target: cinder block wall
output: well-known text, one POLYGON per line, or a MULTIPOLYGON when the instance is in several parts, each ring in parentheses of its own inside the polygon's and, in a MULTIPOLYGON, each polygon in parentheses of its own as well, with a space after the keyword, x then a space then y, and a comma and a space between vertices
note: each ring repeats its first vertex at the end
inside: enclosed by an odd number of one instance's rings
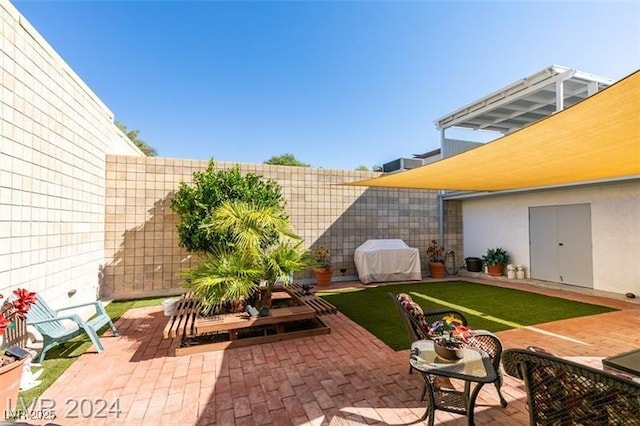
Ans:
MULTIPOLYGON (((208 162, 141 157, 141 152, 115 127, 113 114, 15 8, 6 0, 0 0, 0 291, 4 294, 17 287, 25 287, 40 293, 55 307, 95 300, 99 293, 112 297, 128 297, 176 292, 180 284, 177 271, 194 263, 194 258, 179 248, 170 199, 182 179, 190 183, 193 170, 203 170, 208 162)), ((438 233, 436 192, 349 187, 338 184, 373 176, 363 172, 242 164, 241 170, 273 178, 281 184, 293 223, 310 248, 324 243, 331 251, 336 280, 354 278, 356 274, 353 258, 354 249, 369 238, 401 238, 412 246, 420 248, 424 263, 424 248, 438 233)), ((447 241, 458 241, 461 228, 456 219, 447 225, 447 241)), ((296 278, 311 279, 311 270, 296 278)), ((218 167, 229 167, 232 163, 219 163, 218 167)))
POLYGON ((95 300, 99 289, 99 270, 104 261, 104 242, 105 154, 110 153, 140 155, 140 151, 114 126, 113 115, 69 67, 8 1, 0 0, 0 292, 6 296, 14 288, 23 287, 39 292, 55 307, 95 300), (75 290, 75 295, 69 296, 70 290, 75 290))
MULTIPOLYGON (((242 173, 250 172, 279 182, 287 202, 287 209, 297 233, 303 238, 307 247, 313 248, 321 244, 330 248, 335 281, 358 278, 353 259, 355 249, 369 238, 401 238, 410 246, 420 248, 424 276, 428 273, 424 252, 430 240, 438 237, 438 218, 437 195, 435 191, 384 189, 345 186, 339 184, 376 176, 371 172, 365 172, 251 164, 239 164, 242 173)), ((101 293, 106 297, 125 298, 146 295, 173 294, 180 290, 179 270, 194 265, 198 258, 179 248, 177 233, 175 229, 176 217, 170 207, 171 199, 180 181, 191 182, 193 171, 206 169, 208 162, 176 159, 117 156, 107 156, 105 258, 101 293)), ((462 223, 459 203, 453 202, 445 206, 448 214, 446 244, 461 254, 461 231, 462 223)), ((295 279, 312 281, 312 270, 300 274, 295 279)), ((216 162, 216 169, 228 168, 236 163, 216 162)))

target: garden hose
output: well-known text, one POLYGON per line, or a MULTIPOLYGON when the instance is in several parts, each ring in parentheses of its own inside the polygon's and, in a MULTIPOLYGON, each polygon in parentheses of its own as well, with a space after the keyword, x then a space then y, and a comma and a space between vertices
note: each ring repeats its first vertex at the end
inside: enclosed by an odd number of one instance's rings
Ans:
POLYGON ((455 256, 455 252, 453 250, 449 250, 445 252, 445 269, 448 275, 455 275, 458 273, 459 269, 460 268, 456 268, 455 256), (453 266, 452 265, 452 270, 450 270, 448 264, 447 259, 449 255, 451 255, 453 266))

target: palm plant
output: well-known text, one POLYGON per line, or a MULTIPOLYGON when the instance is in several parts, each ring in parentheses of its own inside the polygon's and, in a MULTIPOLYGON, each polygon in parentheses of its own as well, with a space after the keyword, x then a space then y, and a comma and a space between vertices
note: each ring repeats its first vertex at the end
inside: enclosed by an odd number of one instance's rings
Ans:
POLYGON ((311 256, 303 247, 301 239, 292 231, 290 223, 283 209, 278 206, 272 206, 236 201, 227 201, 215 210, 210 221, 202 226, 207 232, 227 234, 230 238, 227 244, 214 248, 200 264, 193 268, 182 271, 186 286, 203 302, 204 313, 211 313, 221 304, 243 300, 251 300, 261 309, 270 307, 272 287, 278 282, 289 284, 293 273, 308 267, 312 264, 311 256))

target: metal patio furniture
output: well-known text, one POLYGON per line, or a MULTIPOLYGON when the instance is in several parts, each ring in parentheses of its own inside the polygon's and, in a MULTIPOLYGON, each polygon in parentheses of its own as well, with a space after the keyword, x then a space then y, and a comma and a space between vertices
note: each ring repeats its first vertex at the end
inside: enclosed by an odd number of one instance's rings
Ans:
MULTIPOLYGON (((463 325, 467 326, 468 322, 462 313, 448 308, 427 311, 423 311, 420 306, 413 302, 410 296, 403 293, 396 296, 391 293, 387 293, 393 300, 407 329, 412 343, 417 341, 430 339, 425 327, 448 316, 458 319, 463 325)), ((507 402, 500 391, 503 381, 502 373, 500 369, 502 350, 502 344, 499 338, 494 334, 484 330, 473 330, 474 335, 469 340, 469 346, 484 351, 490 359, 496 374, 493 381, 499 397, 501 406, 506 408, 507 402)), ((428 390, 428 381, 430 386, 441 387, 425 372, 421 371, 425 380, 421 401, 424 400, 428 390)), ((452 389, 449 382, 445 380, 446 387, 452 389)), ((415 367, 410 363, 410 373, 415 367)))
POLYGON ((429 338, 425 330, 425 326, 442 319, 446 316, 450 316, 460 321, 466 327, 468 323, 464 315, 457 311, 446 308, 424 311, 417 303, 413 302, 412 298, 404 292, 397 295, 389 292, 388 294, 394 302, 406 328, 412 342, 429 338), (411 311, 406 308, 404 301, 412 304, 411 311))
POLYGON ((497 382, 497 373, 493 366, 493 361, 485 351, 469 346, 464 347, 464 357, 454 362, 442 360, 436 353, 434 347, 435 343, 431 340, 420 340, 412 343, 410 361, 411 366, 421 372, 426 377, 425 384, 426 388, 423 394, 423 399, 427 401, 427 406, 422 419, 428 418, 428 426, 433 426, 435 417, 435 410, 440 410, 467 416, 468 424, 474 426, 474 414, 475 402, 481 388, 486 384, 497 382), (452 387, 448 388, 437 385, 434 377, 452 378, 464 381, 464 391, 458 391, 452 387))
POLYGON ((633 379, 634 377, 640 379, 640 349, 636 349, 631 351, 626 352, 609 357, 602 360, 602 363, 605 370, 610 370, 614 373, 618 372, 625 375, 629 375, 633 379))
MULTIPOLYGON (((430 338, 427 333, 425 327, 432 323, 442 319, 446 316, 451 316, 459 320, 463 325, 467 326, 467 321, 463 314, 457 311, 446 308, 431 310, 424 312, 420 306, 412 300, 412 299, 407 293, 401 293, 397 295, 390 292, 388 294, 394 302, 407 331, 409 335, 411 343, 416 341, 430 338)), ((412 373, 413 367, 410 366, 409 373, 412 373)))
POLYGON ((501 389, 503 382, 503 376, 500 367, 503 349, 501 340, 493 333, 483 330, 473 330, 473 335, 469 339, 469 346, 485 351, 490 357, 497 376, 496 380, 493 382, 496 388, 502 408, 507 406, 507 402, 502 394, 501 389))
POLYGON ((522 349, 508 349, 503 352, 503 362, 506 373, 524 381, 527 394, 527 402, 531 425, 640 425, 640 383, 594 368, 557 357, 549 354, 522 349))

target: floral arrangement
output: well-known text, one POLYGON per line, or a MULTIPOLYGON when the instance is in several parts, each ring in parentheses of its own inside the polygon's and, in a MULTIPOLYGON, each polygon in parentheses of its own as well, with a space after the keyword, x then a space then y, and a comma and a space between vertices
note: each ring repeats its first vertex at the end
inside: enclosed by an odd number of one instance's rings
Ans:
MULTIPOLYGON (((14 320, 17 318, 25 318, 32 304, 34 304, 36 300, 36 293, 23 289, 19 289, 12 291, 17 298, 12 301, 6 300, 0 307, 0 336, 4 335, 7 329, 13 326, 14 320)), ((0 299, 4 298, 0 293, 0 299)))
POLYGON ((325 269, 331 269, 330 253, 328 249, 324 246, 320 246, 315 250, 314 254, 317 263, 317 267, 325 269))
POLYGON ((443 317, 443 319, 435 322, 429 326, 427 332, 431 339, 435 341, 436 343, 449 349, 461 349, 468 341, 468 339, 474 335, 469 328, 463 325, 461 321, 453 316, 448 315, 443 317))
POLYGON ((437 240, 433 239, 429 246, 426 250, 426 252, 429 262, 440 263, 444 263, 444 258, 445 248, 439 245, 437 240))

